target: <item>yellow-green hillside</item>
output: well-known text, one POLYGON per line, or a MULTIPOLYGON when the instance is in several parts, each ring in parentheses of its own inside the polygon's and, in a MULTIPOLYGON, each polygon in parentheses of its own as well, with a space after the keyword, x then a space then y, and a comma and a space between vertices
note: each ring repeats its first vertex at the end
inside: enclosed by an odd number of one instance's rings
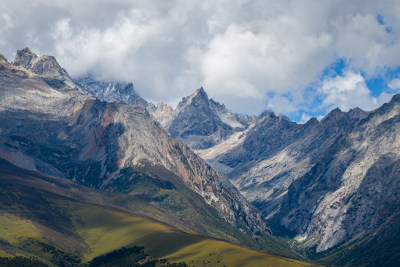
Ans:
POLYGON ((222 241, 184 233, 175 230, 165 225, 139 217, 130 216, 119 212, 113 211, 98 207, 82 206, 76 212, 83 223, 77 227, 77 231, 91 249, 85 255, 85 260, 89 260, 94 257, 125 246, 139 245, 143 246, 153 255, 164 258, 168 258, 172 262, 185 262, 192 266, 203 266, 203 262, 209 262, 216 266, 312 266, 309 264, 255 251, 222 241))
MULTIPOLYGON (((167 259, 169 263, 185 262, 189 266, 201 266, 205 263, 214 266, 310 266, 310 264, 256 251, 223 241, 199 235, 186 233, 174 227, 139 214, 132 209, 122 208, 99 200, 93 190, 87 192, 73 184, 64 180, 53 178, 15 169, 11 170, 0 169, 0 257, 23 256, 30 258, 34 257, 46 265, 53 265, 78 266, 87 264, 96 257, 122 249, 141 245, 151 257, 167 259)), ((18 258, 15 262, 24 262, 18 258)))
MULTIPOLYGON (((73 224, 77 234, 76 238, 87 245, 82 258, 86 263, 95 257, 123 247, 128 247, 136 245, 144 246, 149 253, 157 257, 169 259, 169 262, 185 262, 190 266, 203 266, 204 261, 214 266, 311 266, 311 264, 259 252, 218 240, 181 232, 161 223, 115 210, 94 205, 64 200, 63 207, 71 211, 73 224)), ((21 250, 33 241, 52 244, 56 249, 60 249, 59 242, 42 230, 43 226, 11 214, 3 214, 0 218, 1 225, 0 238, 8 242, 11 246, 21 250)), ((47 261, 52 259, 34 249, 24 255, 34 255, 47 261)), ((11 255, 12 251, 1 251, 2 255, 7 256, 11 255)))

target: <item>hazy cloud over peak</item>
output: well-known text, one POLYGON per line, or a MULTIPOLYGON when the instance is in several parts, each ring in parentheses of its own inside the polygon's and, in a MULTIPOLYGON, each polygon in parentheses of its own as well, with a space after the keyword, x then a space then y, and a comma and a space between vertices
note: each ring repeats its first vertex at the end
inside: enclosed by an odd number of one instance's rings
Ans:
POLYGON ((396 1, 187 1, 108 1, 102 0, 76 1, 70 0, 58 1, 42 0, 38 1, 15 0, 0 2, 0 52, 12 60, 16 50, 28 46, 35 52, 42 54, 52 54, 71 75, 76 77, 90 73, 101 79, 132 81, 141 95, 150 100, 174 103, 203 85, 210 96, 225 104, 234 111, 244 113, 257 113, 270 107, 277 113, 291 114, 299 120, 306 118, 308 114, 321 115, 334 106, 351 108, 358 104, 361 108, 372 109, 394 93, 395 82, 390 83, 400 67, 400 3, 396 1), (369 79, 382 79, 384 88, 377 89, 369 87, 369 79), (334 67, 337 61, 345 62, 339 69, 334 67), (358 96, 359 101, 352 101, 352 96, 358 96))

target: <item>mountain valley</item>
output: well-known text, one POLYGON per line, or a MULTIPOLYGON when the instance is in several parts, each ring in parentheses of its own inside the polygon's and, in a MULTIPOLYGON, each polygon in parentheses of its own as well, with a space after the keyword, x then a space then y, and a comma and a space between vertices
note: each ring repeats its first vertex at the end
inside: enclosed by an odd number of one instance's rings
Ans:
MULTIPOLYGON (((108 257, 139 246, 158 260, 157 264, 175 264, 223 266, 258 266, 266 263, 270 266, 313 266, 317 264, 364 266, 395 266, 400 263, 400 175, 400 95, 395 95, 389 103, 369 112, 357 108, 344 112, 336 108, 319 121, 315 117, 302 125, 267 110, 258 116, 243 116, 232 112, 224 105, 210 98, 202 87, 186 97, 174 108, 165 103, 153 104, 140 97, 132 83, 96 80, 92 75, 73 80, 52 56, 38 56, 26 48, 18 51, 13 63, 0 55, 0 179, 1 186, 0 209, 0 257, 21 255, 34 258, 46 265, 77 265, 88 264, 97 257, 108 257)), ((141 252, 141 264, 150 259, 141 252)))
MULTIPOLYGON (((396 125, 396 119, 400 113, 398 94, 389 103, 376 110, 367 112, 357 108, 344 112, 337 108, 333 110, 320 121, 314 118, 303 124, 293 122, 283 116, 278 116, 267 110, 257 117, 242 117, 229 111, 226 107, 209 98, 202 87, 190 96, 182 99, 175 111, 170 106, 167 118, 158 121, 171 135, 189 146, 215 169, 228 178, 251 203, 262 212, 265 220, 275 235, 294 239, 292 244, 303 254, 313 258, 323 259, 332 264, 336 264, 339 257, 333 255, 345 247, 360 251, 360 246, 368 250, 374 248, 364 244, 379 243, 375 236, 393 243, 396 237, 390 237, 396 230, 400 189, 396 171, 398 129, 396 125), (230 124, 223 122, 226 117, 215 111, 214 102, 224 108, 224 114, 229 114, 230 124), (386 192, 385 196, 378 192, 386 192)), ((354 255, 346 261, 341 260, 340 264, 359 264, 365 254, 359 259, 354 255)), ((398 244, 391 248, 398 252, 398 244)), ((380 258, 381 263, 386 261, 380 258)), ((157 105, 164 107, 163 103, 157 105)))

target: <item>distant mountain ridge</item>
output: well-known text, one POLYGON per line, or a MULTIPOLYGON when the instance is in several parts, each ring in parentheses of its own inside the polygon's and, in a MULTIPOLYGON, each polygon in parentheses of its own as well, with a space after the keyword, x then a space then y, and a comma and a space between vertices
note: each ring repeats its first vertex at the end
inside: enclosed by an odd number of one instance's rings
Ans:
POLYGON ((99 81, 95 79, 91 76, 87 76, 75 80, 75 82, 79 84, 89 92, 102 101, 111 102, 115 101, 119 102, 121 101, 133 106, 140 105, 147 107, 149 103, 137 94, 134 88, 133 83, 119 82, 112 81, 110 82, 103 81, 99 81))
POLYGON ((132 83, 98 81, 89 76, 74 80, 92 94, 101 100, 109 102, 118 101, 122 101, 133 106, 140 106, 145 107, 152 117, 156 121, 176 139, 183 142, 193 149, 205 149, 213 146, 225 140, 231 135, 236 132, 244 131, 249 125, 257 119, 255 116, 247 116, 244 118, 228 110, 225 106, 209 98, 202 86, 189 96, 182 99, 175 110, 170 105, 161 102, 156 105, 148 102, 139 96, 135 91, 132 83))

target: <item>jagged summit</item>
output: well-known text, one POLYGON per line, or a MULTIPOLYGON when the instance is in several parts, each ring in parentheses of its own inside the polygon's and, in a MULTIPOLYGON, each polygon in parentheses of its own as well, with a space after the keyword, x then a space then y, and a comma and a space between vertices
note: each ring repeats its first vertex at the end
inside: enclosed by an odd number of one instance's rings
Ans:
POLYGON ((6 58, 3 54, 0 53, 0 61, 7 62, 8 62, 6 58))
POLYGON ((222 104, 209 98, 203 87, 201 87, 187 97, 184 97, 175 110, 170 115, 169 121, 164 117, 159 116, 157 112, 153 112, 154 116, 163 125, 173 137, 178 139, 195 149, 201 149, 208 148, 226 139, 236 131, 242 131, 247 128, 248 124, 244 118, 238 115, 233 113, 222 104))
POLYGON ((61 67, 57 61, 54 56, 42 55, 44 56, 39 56, 34 53, 27 47, 17 51, 13 64, 13 65, 22 67, 36 74, 44 76, 50 79, 54 79, 66 82, 68 82, 70 85, 74 83, 66 71, 66 70, 61 67))
POLYGON ((193 93, 198 94, 206 95, 207 97, 207 94, 202 86, 193 93))
POLYGON ((34 63, 37 60, 38 56, 34 53, 27 47, 26 48, 19 50, 18 49, 13 63, 16 66, 21 66, 25 68, 30 68, 34 63))
POLYGON ((345 112, 341 111, 342 110, 337 107, 336 108, 332 110, 323 118, 321 122, 334 122, 338 120, 345 115, 345 112))
POLYGON ((204 87, 202 87, 198 89, 190 95, 181 99, 183 100, 178 104, 177 109, 179 109, 186 105, 191 105, 189 104, 196 105, 208 105, 209 99, 207 94, 203 88, 204 87))
POLYGON ((336 108, 330 111, 321 121, 322 123, 329 124, 334 124, 339 122, 340 121, 347 121, 348 119, 353 120, 359 120, 365 118, 370 112, 365 111, 357 107, 353 108, 346 112, 342 111, 340 108, 336 107, 336 108))
POLYGON ((135 106, 141 106, 145 108, 150 104, 145 100, 135 91, 133 83, 122 82, 112 81, 102 81, 95 79, 93 76, 89 75, 88 76, 79 78, 74 81, 83 86, 87 91, 101 100, 107 102, 122 101, 130 105, 135 106))
POLYGON ((319 122, 317 118, 313 117, 311 118, 304 124, 306 128, 307 127, 308 127, 319 124, 319 122))
POLYGON ((266 116, 271 115, 275 116, 275 114, 271 109, 267 109, 263 111, 258 117, 260 119, 266 116))

